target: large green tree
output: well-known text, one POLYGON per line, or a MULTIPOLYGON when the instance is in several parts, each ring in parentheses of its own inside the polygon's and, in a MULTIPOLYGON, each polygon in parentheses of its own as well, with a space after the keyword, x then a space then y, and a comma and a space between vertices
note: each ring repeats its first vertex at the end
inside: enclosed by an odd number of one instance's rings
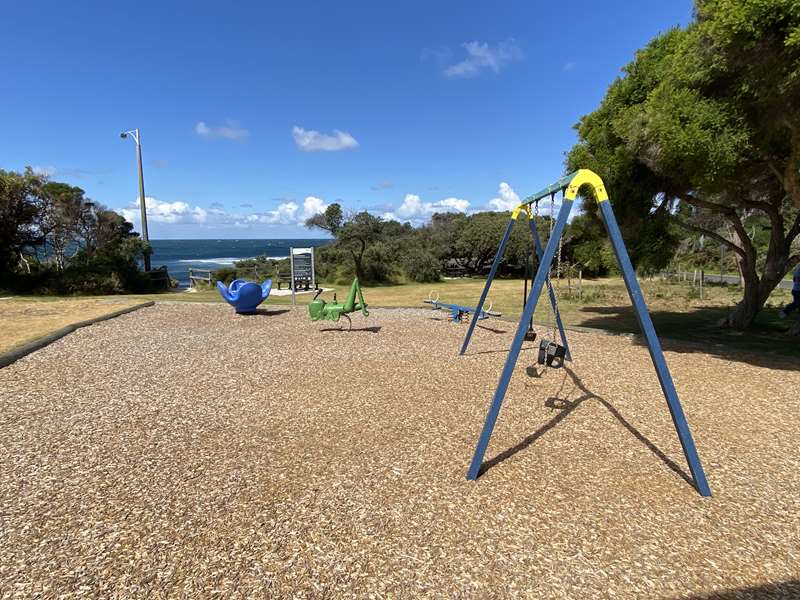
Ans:
POLYGON ((63 270, 66 265, 69 254, 73 255, 80 249, 84 247, 86 238, 90 236, 96 227, 94 204, 85 197, 85 193, 81 188, 58 182, 48 182, 41 187, 45 201, 42 213, 42 228, 47 254, 53 259, 58 270, 63 270))
POLYGON ((335 203, 329 206, 324 213, 317 215, 306 220, 306 226, 310 228, 319 228, 329 232, 334 236, 335 241, 331 249, 337 256, 346 258, 351 261, 355 275, 362 281, 381 281, 389 277, 393 260, 389 242, 393 237, 387 233, 387 228, 402 227, 398 224, 385 222, 381 218, 364 211, 345 216, 339 204, 335 203))
POLYGON ((24 253, 29 252, 45 242, 41 226, 46 203, 42 190, 46 180, 29 169, 22 173, 0 170, 0 275, 13 271, 20 260, 24 260, 24 253))
POLYGON ((604 179, 629 232, 638 224, 644 233, 633 237, 633 246, 653 245, 654 239, 668 239, 670 222, 725 246, 736 254, 744 283, 743 297, 724 323, 735 328, 748 327, 782 278, 800 259, 794 243, 800 233, 800 4, 796 0, 697 0, 696 21, 687 28, 673 30, 653 40, 624 70, 624 76, 613 83, 597 111, 583 118, 578 126, 579 142, 568 155, 568 166, 594 168, 604 179), (745 224, 757 212, 769 221, 770 240, 762 257, 745 224))

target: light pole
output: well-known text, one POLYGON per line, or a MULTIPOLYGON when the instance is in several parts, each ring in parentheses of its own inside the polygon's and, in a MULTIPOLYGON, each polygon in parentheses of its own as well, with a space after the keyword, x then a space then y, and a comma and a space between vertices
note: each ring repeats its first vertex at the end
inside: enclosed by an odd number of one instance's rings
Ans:
MULTIPOLYGON (((135 143, 138 168, 139 190, 141 218, 141 228, 142 240, 149 246, 149 240, 147 222, 143 173, 141 147, 141 137, 139 128, 121 133, 120 137, 124 139, 130 136, 135 143)), ((145 251, 144 256, 144 268, 146 272, 151 270, 150 254, 149 251, 145 251)))

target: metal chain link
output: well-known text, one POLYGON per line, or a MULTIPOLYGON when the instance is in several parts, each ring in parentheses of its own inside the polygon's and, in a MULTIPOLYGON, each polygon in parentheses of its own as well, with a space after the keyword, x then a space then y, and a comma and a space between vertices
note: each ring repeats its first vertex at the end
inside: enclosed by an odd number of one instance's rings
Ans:
MULTIPOLYGON (((556 266, 556 289, 553 295, 554 300, 553 305, 553 314, 552 341, 555 342, 557 335, 558 300, 560 289, 561 257, 562 253, 562 236, 559 236, 556 266)), ((555 193, 552 193, 550 197, 550 237, 552 237, 554 223, 555 193)), ((549 281, 550 285, 550 289, 552 290, 552 285, 549 281)))

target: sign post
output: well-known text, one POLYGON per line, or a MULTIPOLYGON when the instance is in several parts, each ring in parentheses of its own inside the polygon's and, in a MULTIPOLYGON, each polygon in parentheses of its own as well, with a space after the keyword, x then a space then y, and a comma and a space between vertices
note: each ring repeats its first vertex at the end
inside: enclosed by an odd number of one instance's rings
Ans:
POLYGON ((290 275, 290 285, 292 292, 292 305, 295 306, 296 305, 295 274, 295 262, 294 264, 295 249, 292 247, 290 247, 290 266, 291 270, 290 275))

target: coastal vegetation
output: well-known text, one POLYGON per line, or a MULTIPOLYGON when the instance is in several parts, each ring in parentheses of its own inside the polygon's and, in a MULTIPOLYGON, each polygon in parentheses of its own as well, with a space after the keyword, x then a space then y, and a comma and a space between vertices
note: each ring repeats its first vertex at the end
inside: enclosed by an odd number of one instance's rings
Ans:
POLYGON ((150 279, 141 272, 137 260, 149 249, 133 230, 133 226, 117 213, 87 198, 81 188, 51 181, 29 168, 23 173, 0 170, 0 288, 18 293, 81 294, 100 294, 148 291, 150 279))
MULTIPOLYGON (((734 259, 743 283, 741 299, 721 324, 740 330, 750 325, 784 275, 800 262, 797 240, 800 235, 800 8, 792 0, 733 2, 729 0, 698 0, 695 5, 696 21, 685 28, 676 28, 653 39, 624 70, 624 75, 612 84, 598 109, 582 118, 577 127, 579 142, 568 155, 568 168, 592 168, 603 178, 640 267, 650 264, 651 258, 670 254, 674 248, 695 252, 693 258, 702 264, 711 249, 716 257, 724 249, 734 259)), ((597 212, 589 203, 585 214, 597 222, 597 212)))

